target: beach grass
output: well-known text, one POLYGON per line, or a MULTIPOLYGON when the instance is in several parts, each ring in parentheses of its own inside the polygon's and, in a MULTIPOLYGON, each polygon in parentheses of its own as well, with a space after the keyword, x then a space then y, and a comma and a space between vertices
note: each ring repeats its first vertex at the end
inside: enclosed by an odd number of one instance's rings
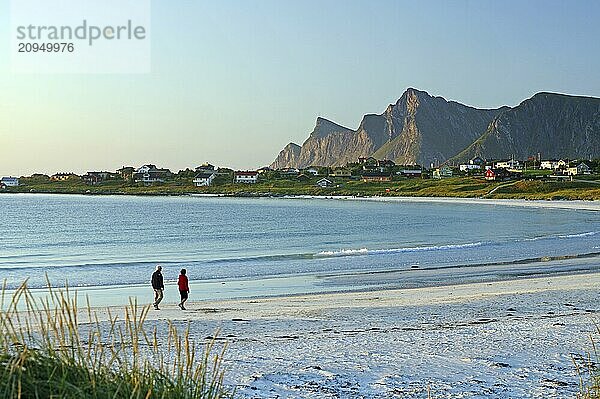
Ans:
POLYGON ((169 322, 168 330, 159 334, 156 327, 148 328, 145 322, 149 307, 140 307, 133 300, 125 309, 122 319, 109 313, 108 321, 101 322, 88 303, 85 308, 79 309, 76 295, 71 295, 68 289, 62 290, 49 289, 43 300, 35 299, 25 283, 8 298, 3 288, 0 313, 0 398, 112 398, 148 399, 153 398, 212 399, 233 397, 223 386, 222 349, 218 351, 214 343, 208 343, 201 352, 190 337, 189 328, 181 331, 169 322))
POLYGON ((591 336, 592 351, 584 356, 578 361, 574 361, 580 380, 580 394, 577 396, 582 399, 600 399, 600 355, 598 345, 598 338, 600 335, 600 325, 596 323, 596 334, 591 336))

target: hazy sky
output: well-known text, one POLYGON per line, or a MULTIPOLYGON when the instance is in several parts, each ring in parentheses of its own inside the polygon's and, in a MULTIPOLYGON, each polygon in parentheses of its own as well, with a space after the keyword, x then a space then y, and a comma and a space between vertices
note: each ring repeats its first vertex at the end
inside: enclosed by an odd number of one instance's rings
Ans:
POLYGON ((396 101, 408 86, 481 108, 516 104, 540 90, 600 97, 600 1, 496 1, 336 1, 330 0, 152 1, 152 72, 148 74, 110 75, 11 74, 8 53, 8 0, 0 0, 0 175, 25 175, 34 172, 53 173, 60 171, 114 170, 124 165, 138 166, 149 162, 176 170, 206 162, 237 168, 256 168, 270 163, 287 142, 303 143, 319 115, 355 129, 364 113, 381 113, 389 103, 396 101))

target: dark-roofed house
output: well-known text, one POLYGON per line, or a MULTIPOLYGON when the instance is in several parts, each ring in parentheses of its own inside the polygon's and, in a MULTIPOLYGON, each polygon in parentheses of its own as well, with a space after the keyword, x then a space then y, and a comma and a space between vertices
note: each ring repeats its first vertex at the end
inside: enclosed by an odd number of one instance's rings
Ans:
POLYGON ((117 170, 116 172, 125 180, 127 180, 132 179, 134 172, 135 174, 135 169, 136 168, 123 166, 123 167, 117 170))
POLYGON ((88 173, 84 175, 83 174, 82 179, 86 184, 93 185, 97 184, 107 179, 113 179, 119 176, 115 173, 105 171, 101 171, 99 172, 86 172, 88 173))
POLYGON ((193 181, 196 187, 210 186, 216 175, 217 174, 213 171, 214 172, 208 171, 204 171, 197 173, 193 181))
POLYGON ((1 183, 5 185, 5 187, 14 187, 19 186, 19 179, 15 177, 2 177, 0 180, 1 183))
POLYGON ((384 172, 377 170, 373 170, 375 171, 364 171, 361 175, 361 179, 365 182, 374 182, 391 181, 391 174, 388 172, 384 172))
POLYGON ((377 166, 384 168, 391 168, 395 166, 396 166, 395 162, 391 160, 385 159, 383 160, 378 160, 377 162, 377 166))
POLYGON ((575 166, 567 168, 567 175, 573 176, 574 175, 587 175, 591 174, 591 169, 586 163, 582 162, 581 162, 575 166))
POLYGON ((103 180, 102 176, 96 172, 89 172, 82 176, 82 179, 86 184, 91 185, 95 185, 99 183, 103 180))
POLYGON ((159 182, 164 182, 172 173, 167 169, 158 169, 155 165, 151 164, 147 164, 137 169, 133 176, 134 182, 141 182, 145 184, 149 184, 159 182))

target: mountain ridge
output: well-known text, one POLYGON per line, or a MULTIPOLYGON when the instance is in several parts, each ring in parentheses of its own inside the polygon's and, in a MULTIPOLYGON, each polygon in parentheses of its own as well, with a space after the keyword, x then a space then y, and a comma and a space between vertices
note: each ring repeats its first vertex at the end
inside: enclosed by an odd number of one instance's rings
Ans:
POLYGON ((381 114, 367 114, 363 116, 357 129, 353 130, 322 117, 318 117, 314 128, 300 148, 286 146, 271 165, 272 168, 318 166, 340 166, 364 156, 373 156, 379 159, 390 159, 400 164, 438 164, 450 161, 462 161, 474 156, 505 158, 512 156, 527 157, 541 152, 550 156, 556 155, 564 147, 566 153, 558 156, 595 155, 600 154, 600 98, 588 96, 575 96, 561 93, 539 92, 514 107, 505 106, 488 109, 480 109, 438 96, 433 96, 422 90, 408 88, 396 102, 388 105, 381 114))

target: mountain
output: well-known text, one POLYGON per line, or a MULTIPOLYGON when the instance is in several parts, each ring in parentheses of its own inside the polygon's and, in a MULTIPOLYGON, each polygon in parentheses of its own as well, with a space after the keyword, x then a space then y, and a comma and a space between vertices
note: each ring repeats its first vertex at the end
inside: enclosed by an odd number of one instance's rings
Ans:
POLYGON ((275 168, 292 167, 303 168, 311 165, 336 166, 356 161, 358 157, 371 156, 380 159, 392 159, 398 164, 423 164, 463 161, 479 155, 484 158, 507 158, 512 156, 523 159, 540 152, 545 158, 563 157, 584 158, 600 156, 600 99, 549 93, 539 93, 513 108, 505 106, 497 109, 478 109, 430 95, 426 92, 409 87, 395 104, 390 104, 382 114, 365 114, 357 130, 352 130, 323 118, 318 117, 315 127, 301 147, 291 143, 283 149, 270 167, 275 168))
POLYGON ((403 164, 442 162, 461 151, 475 140, 485 129, 490 122, 502 109, 483 110, 470 107, 438 97, 434 97, 425 92, 410 88, 394 104, 390 104, 382 114, 366 114, 355 131, 323 118, 317 118, 316 126, 302 146, 299 155, 295 156, 297 149, 284 148, 271 166, 272 168, 293 167, 303 168, 311 165, 328 166, 344 165, 348 162, 355 162, 358 157, 367 156, 390 159, 403 164))
POLYGON ((513 156, 517 159, 526 159, 530 156, 540 153, 544 159, 559 158, 591 158, 600 156, 600 98, 573 96, 542 92, 524 101, 516 107, 509 109, 495 117, 481 137, 454 158, 453 161, 463 161, 478 156, 489 158, 505 158, 513 156))
POLYGON ((391 159, 400 164, 417 164, 427 165, 433 162, 443 162, 463 149, 475 140, 488 125, 490 121, 504 109, 478 109, 466 106, 456 102, 448 101, 441 97, 434 97, 425 92, 409 89, 402 96, 395 105, 389 106, 384 114, 387 120, 391 121, 391 133, 388 140, 379 147, 372 155, 379 159, 391 159))

